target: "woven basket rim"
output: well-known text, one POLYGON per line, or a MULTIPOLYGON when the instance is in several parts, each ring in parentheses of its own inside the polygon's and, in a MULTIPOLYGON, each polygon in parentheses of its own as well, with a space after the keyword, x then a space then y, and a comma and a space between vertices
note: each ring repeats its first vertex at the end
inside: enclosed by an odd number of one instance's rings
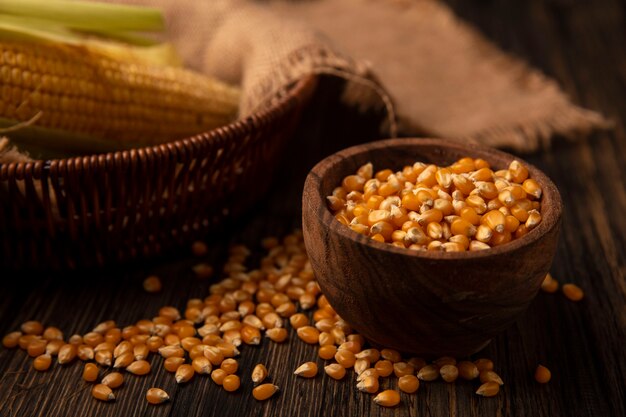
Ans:
POLYGON ((159 144, 102 153, 76 156, 57 159, 47 159, 24 162, 13 162, 6 164, 0 164, 0 178, 13 177, 19 180, 27 176, 40 177, 42 171, 63 166, 81 166, 84 162, 94 160, 103 160, 122 161, 130 158, 137 153, 162 153, 167 154, 175 150, 188 149, 200 144, 235 136, 244 132, 248 132, 260 125, 270 123, 288 109, 292 101, 297 100, 299 95, 310 87, 315 81, 317 75, 311 74, 295 81, 276 92, 270 105, 243 118, 235 120, 225 125, 187 137, 159 144))

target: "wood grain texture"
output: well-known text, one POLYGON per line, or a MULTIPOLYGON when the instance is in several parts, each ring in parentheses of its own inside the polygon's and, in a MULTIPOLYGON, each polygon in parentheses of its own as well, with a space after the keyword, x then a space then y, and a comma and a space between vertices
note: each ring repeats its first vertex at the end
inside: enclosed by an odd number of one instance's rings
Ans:
POLYGON ((303 193, 303 232, 308 254, 322 290, 337 312, 365 337, 381 345, 425 356, 449 355, 455 357, 470 355, 479 351, 496 335, 508 328, 526 309, 536 295, 551 264, 556 249, 561 213, 561 198, 554 184, 535 167, 528 165, 530 176, 540 184, 543 191, 541 203, 542 222, 524 237, 486 251, 449 253, 407 251, 388 244, 376 242, 351 230, 335 220, 327 205, 326 197, 348 175, 352 175, 361 166, 369 162, 373 164, 375 172, 387 168, 397 171, 418 161, 446 166, 466 156, 487 160, 494 170, 506 169, 517 157, 491 148, 439 139, 412 139, 406 138, 372 142, 343 150, 324 159, 312 169, 305 183, 303 193))
MULTIPOLYGON (((389 411, 373 404, 370 397, 355 391, 353 381, 336 382, 319 376, 314 380, 296 380, 291 372, 297 365, 316 356, 313 347, 297 342, 289 345, 266 344, 243 351, 241 368, 250 369, 256 362, 265 361, 282 393, 267 403, 258 403, 249 395, 250 382, 243 378, 243 389, 237 394, 227 394, 204 377, 178 388, 162 370, 146 378, 129 377, 113 405, 93 402, 80 378, 79 366, 62 368, 57 365, 48 373, 33 372, 24 353, 0 349, 0 416, 321 416, 453 416, 464 417, 527 416, 550 417, 625 416, 626 344, 626 160, 626 65, 624 4, 616 0, 446 0, 462 17, 477 24, 482 31, 504 48, 523 57, 557 79, 574 100, 613 117, 617 125, 615 132, 595 135, 576 143, 559 142, 551 150, 525 158, 549 175, 561 192, 564 204, 561 236, 552 269, 557 280, 577 283, 585 290, 586 298, 575 305, 560 294, 540 294, 524 315, 477 356, 491 356, 506 384, 499 396, 487 400, 474 395, 475 385, 468 383, 446 384, 441 382, 424 384, 415 396, 402 396, 402 406, 389 411), (168 389, 175 401, 159 407, 149 407, 143 400, 145 389, 154 384, 168 389), (532 372, 539 362, 553 370, 553 381, 541 387, 532 380, 532 372)), ((32 277, 0 270, 0 335, 15 328, 25 319, 38 318, 70 332, 88 330, 104 318, 114 317, 122 324, 153 315, 158 307, 165 304, 179 305, 189 298, 206 294, 209 282, 197 282, 188 268, 195 262, 182 251, 149 264, 135 264, 119 269, 32 277), (156 296, 143 293, 141 280, 151 272, 162 276, 165 290, 156 296)), ((302 184, 307 172, 321 158, 337 150, 375 137, 376 115, 356 120, 353 113, 334 107, 336 80, 323 80, 324 88, 315 99, 315 104, 306 115, 297 141, 293 142, 274 188, 261 203, 240 222, 228 226, 228 232, 210 235, 211 253, 208 260, 218 265, 230 241, 258 242, 259 236, 285 233, 299 225, 302 184)))

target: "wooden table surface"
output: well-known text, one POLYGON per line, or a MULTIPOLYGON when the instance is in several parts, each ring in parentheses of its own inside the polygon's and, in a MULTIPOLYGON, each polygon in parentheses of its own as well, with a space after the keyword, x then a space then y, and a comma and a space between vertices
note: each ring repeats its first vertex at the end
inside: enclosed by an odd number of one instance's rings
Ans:
MULTIPOLYGON (((559 294, 540 294, 524 316, 478 355, 492 358, 506 384, 496 398, 481 398, 473 394, 475 383, 424 383, 416 395, 403 397, 402 406, 387 410, 372 404, 370 396, 356 391, 352 378, 339 382, 320 376, 313 380, 296 379, 292 372, 298 364, 316 358, 315 348, 296 341, 283 345, 265 342, 259 347, 242 349, 240 365, 246 375, 257 362, 267 363, 282 393, 268 402, 258 403, 250 396, 251 382, 244 376, 242 389, 234 394, 225 393, 208 378, 199 378, 181 387, 158 365, 148 377, 128 377, 114 404, 94 401, 81 377, 82 366, 55 366, 46 373, 35 372, 24 351, 0 349, 0 417, 55 416, 392 416, 626 416, 626 215, 626 138, 623 131, 626 118, 626 29, 624 4, 614 0, 447 0, 459 15, 475 24, 502 47, 521 56, 558 80, 575 102, 601 111, 616 121, 616 131, 595 134, 573 144, 559 139, 551 150, 525 158, 545 171, 563 192, 564 212, 561 238, 552 272, 561 282, 573 282, 585 289, 585 300, 575 304, 559 294), (149 386, 163 386, 174 400, 160 407, 148 406, 142 397, 149 386), (537 363, 546 364, 553 372, 553 381, 540 387, 531 376, 537 363)), ((67 335, 86 332, 103 319, 115 318, 122 326, 156 314, 158 307, 168 304, 182 307, 188 298, 206 296, 210 282, 196 280, 189 268, 197 261, 183 252, 152 261, 113 269, 32 276, 18 272, 0 272, 0 335, 15 329, 26 319, 36 319, 63 329, 67 335), (153 272, 163 277, 164 291, 153 296, 142 291, 142 279, 153 272)), ((333 151, 374 136, 354 131, 356 125, 365 131, 376 122, 371 118, 355 125, 352 111, 334 108, 336 81, 326 80, 289 151, 274 188, 254 210, 222 232, 209 237, 211 252, 207 259, 218 268, 229 242, 244 242, 257 247, 260 236, 284 234, 300 224, 299 197, 304 176, 315 161, 333 151)))

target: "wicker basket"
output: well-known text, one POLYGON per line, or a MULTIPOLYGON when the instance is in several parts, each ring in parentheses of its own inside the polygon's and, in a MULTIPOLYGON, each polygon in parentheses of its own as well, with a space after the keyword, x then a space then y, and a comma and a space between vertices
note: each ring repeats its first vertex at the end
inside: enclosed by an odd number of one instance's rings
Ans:
POLYGON ((272 106, 247 118, 194 137, 157 146, 105 154, 66 159, 0 165, 0 266, 11 268, 72 268, 107 264, 155 255, 203 236, 227 217, 238 215, 265 192, 270 183, 273 168, 288 137, 293 133, 303 107, 311 96, 317 79, 312 76, 298 82, 278 97, 272 106))

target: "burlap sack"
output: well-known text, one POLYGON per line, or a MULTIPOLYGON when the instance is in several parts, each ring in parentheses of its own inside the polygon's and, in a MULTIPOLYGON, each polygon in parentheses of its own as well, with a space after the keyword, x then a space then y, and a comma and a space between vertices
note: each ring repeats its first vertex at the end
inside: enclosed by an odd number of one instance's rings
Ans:
POLYGON ((510 148, 523 152, 532 151, 547 143, 554 134, 572 138, 596 128, 608 127, 607 121, 599 114, 573 105, 553 81, 499 50, 472 28, 455 17, 446 6, 434 0, 329 0, 252 2, 248 0, 105 0, 110 2, 156 6, 163 10, 167 23, 167 38, 174 43, 186 66, 242 86, 241 117, 268 104, 277 91, 299 78, 312 73, 333 75, 347 79, 344 97, 347 104, 366 109, 372 106, 385 106, 389 117, 384 127, 392 137, 397 133, 396 121, 400 120, 403 134, 420 134, 465 140, 474 139, 490 145, 510 148))

